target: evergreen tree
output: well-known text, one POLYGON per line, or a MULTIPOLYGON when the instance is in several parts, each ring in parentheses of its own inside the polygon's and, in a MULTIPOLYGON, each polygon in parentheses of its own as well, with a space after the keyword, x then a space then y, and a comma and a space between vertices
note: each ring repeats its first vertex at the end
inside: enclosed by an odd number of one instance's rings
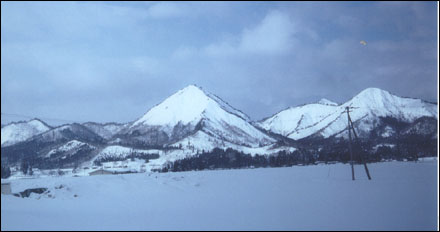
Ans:
POLYGON ((27 161, 22 161, 21 166, 21 170, 25 176, 26 174, 27 176, 29 165, 27 161))
POLYGON ((2 165, 1 168, 1 177, 2 179, 6 179, 6 178, 10 177, 11 173, 10 167, 7 167, 2 165))
POLYGON ((29 166, 28 170, 28 174, 32 176, 34 172, 33 171, 32 166, 29 166))

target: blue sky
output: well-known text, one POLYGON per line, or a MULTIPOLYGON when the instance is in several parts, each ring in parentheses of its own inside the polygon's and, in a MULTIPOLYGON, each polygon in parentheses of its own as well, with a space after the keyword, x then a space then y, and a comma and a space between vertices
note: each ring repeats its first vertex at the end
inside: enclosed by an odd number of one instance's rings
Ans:
MULTIPOLYGON (((1 2, 1 113, 28 115, 43 118, 56 118, 76 121, 127 122, 139 118, 150 108, 178 90, 190 84, 196 84, 222 98, 254 119, 259 120, 287 107, 313 102, 326 98, 341 103, 368 87, 378 87, 398 95, 419 98, 437 102, 438 6, 435 2, 61 2, 1 2), (366 47, 360 44, 361 39, 367 41, 366 47)), ((2 123, 25 118, 2 115, 2 123)))

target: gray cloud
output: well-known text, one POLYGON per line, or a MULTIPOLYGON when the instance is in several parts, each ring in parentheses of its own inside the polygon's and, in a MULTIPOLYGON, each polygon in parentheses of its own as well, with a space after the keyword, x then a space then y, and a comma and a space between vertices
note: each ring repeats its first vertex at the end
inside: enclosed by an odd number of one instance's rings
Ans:
MULTIPOLYGON (((108 3, 94 2, 40 3, 2 2, 1 34, 1 98, 2 112, 86 121, 113 121, 124 122, 134 120, 172 93, 190 84, 197 84, 214 93, 257 120, 270 115, 286 107, 316 101, 323 97, 339 102, 346 101, 366 87, 379 87, 400 95, 437 101, 437 20, 435 3, 336 3, 321 2, 303 3, 173 3, 108 3), (360 40, 367 40, 367 46, 359 45, 360 40)), ((2 116, 2 121, 13 120, 2 116)))

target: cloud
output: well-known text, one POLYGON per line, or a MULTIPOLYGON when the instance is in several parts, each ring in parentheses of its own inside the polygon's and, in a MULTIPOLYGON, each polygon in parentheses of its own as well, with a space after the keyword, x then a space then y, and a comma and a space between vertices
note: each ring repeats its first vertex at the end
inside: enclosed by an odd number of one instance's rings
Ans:
POLYGON ((171 54, 171 58, 173 59, 182 60, 188 58, 195 55, 198 51, 198 49, 193 47, 183 46, 182 46, 178 48, 171 54))
POLYGON ((324 97, 340 103, 347 100, 364 88, 373 86, 385 89, 397 94, 435 100, 437 95, 437 29, 436 3, 414 3, 397 6, 375 3, 336 3, 316 2, 308 3, 290 2, 264 3, 242 2, 178 2, 72 2, 44 3, 2 2, 1 27, 1 81, 2 111, 47 117, 122 122, 133 120, 177 90, 194 83, 219 96, 255 119, 260 119, 287 107, 319 100, 324 97), (367 46, 360 46, 359 40, 367 41, 367 46), (79 115, 77 108, 83 109, 79 115))
POLYGON ((290 20, 288 15, 278 11, 272 11, 267 15, 259 25, 254 28, 249 29, 245 29, 243 33, 241 38, 240 49, 247 52, 256 53, 278 53, 288 51, 292 47, 294 30, 293 24, 290 20))
POLYGON ((141 56, 137 57, 133 57, 132 60, 132 64, 134 69, 140 73, 147 75, 152 75, 157 74, 159 69, 160 69, 160 62, 156 59, 146 56, 141 56))
POLYGON ((252 27, 246 28, 238 35, 232 38, 228 38, 222 41, 211 44, 202 49, 202 52, 209 55, 218 56, 244 54, 267 54, 265 55, 285 53, 290 51, 294 44, 294 25, 288 14, 275 10, 270 12, 264 17, 260 23, 252 27))
POLYGON ((172 18, 179 17, 183 16, 187 14, 183 7, 183 4, 179 4, 172 2, 160 2, 153 5, 148 8, 147 13, 149 16, 157 19, 172 18))
POLYGON ((158 20, 190 18, 197 18, 204 17, 208 17, 212 18, 223 17, 228 14, 233 6, 238 4, 233 4, 226 2, 176 2, 164 1, 162 2, 146 3, 147 6, 146 11, 146 15, 151 18, 158 20))

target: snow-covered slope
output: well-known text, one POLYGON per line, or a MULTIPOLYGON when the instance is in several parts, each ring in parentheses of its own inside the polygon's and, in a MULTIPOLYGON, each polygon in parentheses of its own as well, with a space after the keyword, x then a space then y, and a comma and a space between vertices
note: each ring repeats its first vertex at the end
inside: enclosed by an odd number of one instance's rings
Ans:
POLYGON ((92 161, 96 160, 97 159, 109 158, 110 157, 115 158, 115 157, 123 159, 125 158, 129 159, 128 158, 131 153, 152 154, 159 154, 159 155, 163 154, 163 150, 151 149, 149 150, 135 149, 128 147, 121 146, 115 145, 111 145, 113 146, 108 146, 103 149, 99 153, 92 161))
POLYGON ((407 135, 415 135, 413 134, 422 135, 430 135, 435 138, 438 136, 437 122, 434 118, 430 118, 424 117, 416 120, 409 126, 402 131, 402 134, 407 135))
POLYGON ((316 103, 320 104, 327 105, 337 106, 338 104, 327 99, 323 98, 321 100, 316 103))
POLYGON ((198 131, 198 132, 179 141, 171 145, 177 147, 181 147, 182 149, 200 153, 204 151, 209 151, 215 148, 223 148, 221 149, 231 148, 235 150, 243 152, 243 153, 252 155, 259 154, 266 154, 268 155, 276 153, 282 150, 292 152, 297 149, 293 147, 279 147, 274 144, 270 144, 265 146, 255 147, 249 147, 236 144, 221 140, 216 138, 209 135, 203 131, 198 131))
POLYGON ((86 143, 81 142, 76 140, 72 140, 68 142, 54 149, 53 149, 47 153, 46 157, 49 158, 53 155, 59 153, 66 153, 64 152, 74 153, 80 150, 93 150, 97 148, 93 146, 86 143))
POLYGON ((247 121, 248 117, 241 112, 233 108, 219 98, 213 95, 205 93, 202 89, 194 85, 189 85, 171 96, 158 105, 149 110, 145 115, 131 125, 130 128, 143 124, 148 125, 171 126, 176 126, 179 122, 182 124, 186 124, 198 121, 202 118, 202 114, 206 111, 218 110, 217 107, 228 113, 233 114, 247 121))
MULTIPOLYGON (((276 141, 250 124, 249 117, 240 111, 235 109, 225 102, 216 96, 205 92, 197 86, 191 85, 174 94, 148 111, 145 115, 130 125, 126 130, 122 130, 121 134, 125 134, 148 143, 157 145, 174 143, 178 141, 194 134, 199 131, 202 131, 211 138, 220 140, 243 146, 256 147, 269 144, 276 141)), ((198 141, 203 143, 209 141, 198 141)))
POLYGON ((258 124, 260 126, 264 129, 289 137, 293 133, 298 131, 302 131, 310 126, 315 125, 324 120, 336 112, 337 107, 329 105, 315 103, 296 107, 292 107, 282 111, 269 118, 258 124))
POLYGON ((8 124, 1 128, 1 146, 7 146, 15 144, 26 140, 36 135, 47 131, 51 129, 48 125, 41 121, 37 119, 33 119, 26 122, 20 122, 8 124))
POLYGON ((127 124, 113 123, 106 123, 104 124, 92 122, 89 122, 81 124, 86 127, 95 133, 106 139, 110 139, 111 137, 117 133, 122 129, 127 126, 127 124))
POLYGON ((104 139, 98 135, 81 124, 74 123, 72 124, 68 124, 57 127, 36 136, 32 139, 41 142, 54 142, 75 140, 91 142, 100 142, 104 139))
POLYGON ((378 122, 379 117, 392 117, 407 122, 411 122, 422 117, 431 117, 438 118, 437 105, 423 101, 419 99, 405 98, 393 95, 386 91, 376 88, 368 88, 363 91, 342 105, 322 104, 310 104, 302 106, 290 108, 280 112, 273 116, 259 123, 259 126, 267 130, 287 136, 293 139, 299 139, 307 137, 311 135, 319 135, 326 138, 335 135, 340 136, 344 136, 347 125, 347 116, 345 112, 345 106, 357 107, 350 114, 352 120, 355 124, 361 136, 366 135, 375 127, 378 122))

